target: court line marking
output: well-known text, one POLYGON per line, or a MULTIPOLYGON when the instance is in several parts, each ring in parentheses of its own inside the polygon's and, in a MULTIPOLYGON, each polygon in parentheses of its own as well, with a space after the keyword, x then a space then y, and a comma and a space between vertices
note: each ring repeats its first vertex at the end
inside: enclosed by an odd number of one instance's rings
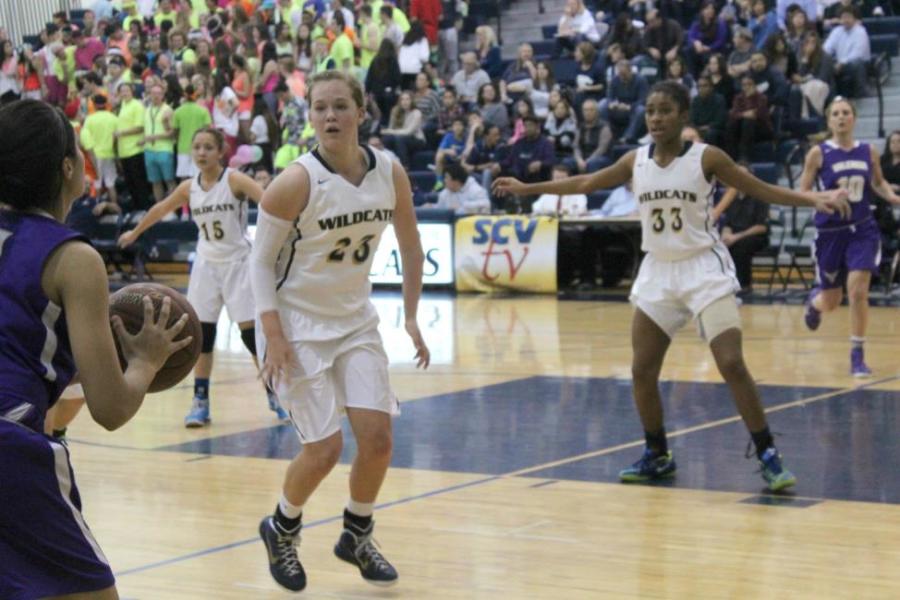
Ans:
MULTIPOLYGON (((377 504, 375 508, 381 510, 435 496, 441 495, 503 479, 510 479, 545 469, 616 452, 645 444, 642 439, 598 450, 505 473, 476 479, 471 481, 430 491, 388 502, 377 504)), ((197 551, 115 573, 116 578, 147 571, 258 542, 259 536, 197 551)), ((900 374, 851 387, 843 388, 767 408, 766 414, 797 407, 861 390, 876 385, 900 379, 900 374)), ((741 416, 730 417, 681 429, 666 434, 669 438, 681 436, 739 421, 741 416)), ((320 519, 304 525, 306 530, 338 521, 343 519, 342 514, 320 519)))

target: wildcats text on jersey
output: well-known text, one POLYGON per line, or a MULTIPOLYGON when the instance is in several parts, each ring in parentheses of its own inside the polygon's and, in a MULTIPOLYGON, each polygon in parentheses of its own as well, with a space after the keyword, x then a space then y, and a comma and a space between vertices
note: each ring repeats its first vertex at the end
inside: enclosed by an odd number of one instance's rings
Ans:
POLYGON ((393 218, 393 209, 370 209, 368 210, 360 211, 329 217, 319 219, 318 223, 321 230, 331 230, 338 229, 360 223, 367 222, 392 222, 393 218))
POLYGON ((663 189, 649 191, 644 193, 639 196, 639 202, 642 203, 654 201, 669 200, 683 200, 695 203, 697 202, 697 194, 694 192, 679 190, 663 189))
POLYGON ((237 207, 233 204, 217 204, 213 205, 201 206, 190 210, 193 217, 194 216, 217 212, 233 212, 237 210, 237 207))

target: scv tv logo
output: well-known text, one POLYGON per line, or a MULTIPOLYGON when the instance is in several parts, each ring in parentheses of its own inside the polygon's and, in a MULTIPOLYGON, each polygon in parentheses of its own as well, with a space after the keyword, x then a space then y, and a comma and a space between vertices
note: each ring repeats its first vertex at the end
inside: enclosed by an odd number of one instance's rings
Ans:
POLYGON ((484 258, 481 272, 484 279, 488 281, 496 281, 503 273, 503 265, 505 264, 510 281, 514 281, 530 251, 529 245, 538 226, 538 219, 512 218, 502 218, 498 219, 477 219, 474 224, 475 234, 471 240, 474 245, 487 245, 485 250, 480 253, 484 258), (516 248, 510 244, 512 238, 519 244, 518 260, 515 255, 516 248))

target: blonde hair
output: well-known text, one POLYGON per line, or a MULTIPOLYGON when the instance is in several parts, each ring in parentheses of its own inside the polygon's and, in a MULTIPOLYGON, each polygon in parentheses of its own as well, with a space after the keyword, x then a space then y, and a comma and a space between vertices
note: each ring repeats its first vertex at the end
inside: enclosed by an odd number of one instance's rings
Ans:
MULTIPOLYGON (((476 35, 481 34, 486 45, 486 49, 489 49, 494 46, 498 45, 496 34, 491 26, 487 25, 481 25, 476 28, 476 35)), ((476 49, 480 50, 485 49, 479 43, 476 49)))
POLYGON ((365 103, 363 87, 355 77, 341 71, 335 70, 325 70, 315 74, 307 81, 307 101, 311 104, 315 87, 320 83, 331 81, 340 81, 346 84, 350 90, 352 98, 359 108, 365 108, 365 103))

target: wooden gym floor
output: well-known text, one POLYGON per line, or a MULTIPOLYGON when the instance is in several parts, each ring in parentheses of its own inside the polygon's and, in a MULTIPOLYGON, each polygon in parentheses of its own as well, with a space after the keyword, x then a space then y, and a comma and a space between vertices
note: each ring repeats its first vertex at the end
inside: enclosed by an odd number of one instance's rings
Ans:
MULTIPOLYGON (((746 359, 761 388, 778 445, 800 482, 792 495, 767 495, 754 461, 743 458, 748 438, 708 351, 691 325, 676 337, 663 372, 668 431, 679 468, 675 481, 654 487, 618 484, 615 472, 638 458, 644 441, 630 397, 630 306, 621 302, 563 302, 551 297, 425 296, 419 317, 435 360, 428 373, 412 369, 412 348, 402 330, 400 295, 387 292, 376 296, 396 390, 405 404, 395 424, 395 456, 376 513, 376 538, 401 575, 398 585, 387 590, 368 586, 353 568, 336 559, 330 550, 339 532, 353 442, 347 435, 344 459, 306 507, 301 556, 309 577, 308 598, 512 599, 743 598, 900 598, 900 367, 897 356, 900 310, 873 307, 866 355, 876 377, 860 382, 848 376, 847 308, 827 316, 815 335, 802 328, 802 306, 743 306, 746 359)), ((188 431, 181 424, 192 394, 191 382, 148 398, 138 416, 118 433, 105 433, 83 412, 69 429, 71 454, 87 520, 116 571, 120 594, 127 600, 267 599, 289 597, 269 577, 265 551, 256 534, 259 519, 275 507, 287 461, 299 448, 291 426, 276 423, 237 331, 222 320, 212 384, 212 426, 188 431)))

